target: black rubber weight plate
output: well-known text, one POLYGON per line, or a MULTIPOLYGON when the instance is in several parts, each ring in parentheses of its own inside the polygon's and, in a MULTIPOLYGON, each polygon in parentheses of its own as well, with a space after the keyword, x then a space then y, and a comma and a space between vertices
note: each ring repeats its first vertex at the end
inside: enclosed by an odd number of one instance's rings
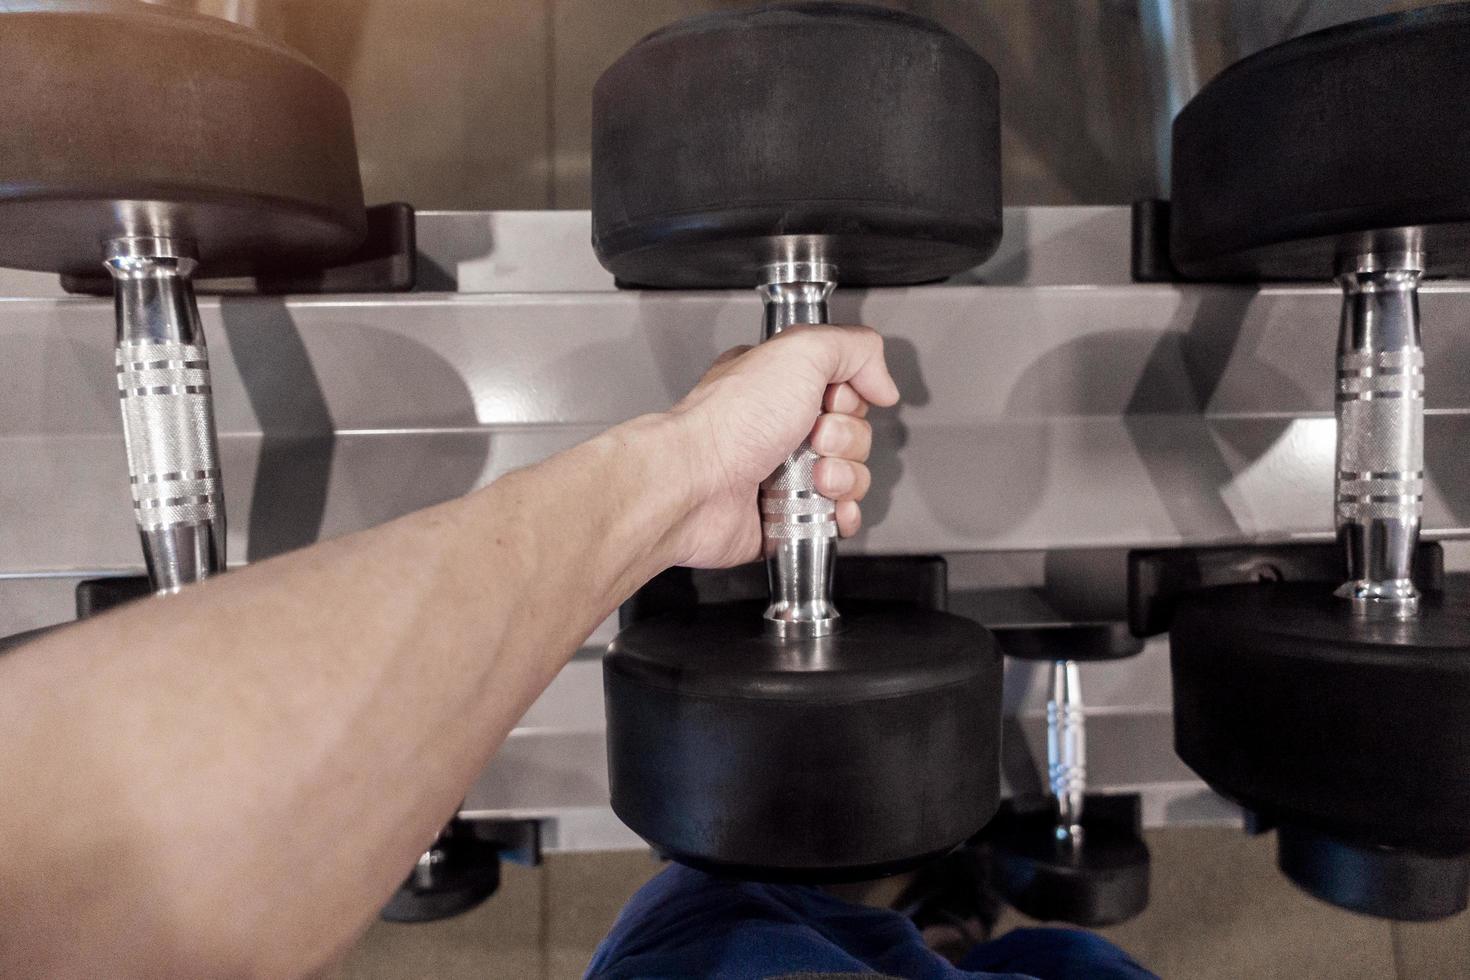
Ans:
POLYGON ((1403 623, 1355 618, 1327 584, 1262 583, 1207 589, 1181 599, 1171 633, 1176 748, 1180 757, 1213 786, 1251 808, 1320 832, 1387 845, 1454 849, 1470 843, 1470 645, 1470 595, 1463 589, 1425 596, 1419 618, 1403 623))
POLYGON ((0 6, 0 158, 0 265, 86 275, 99 273, 103 241, 119 235, 172 235, 196 241, 203 269, 212 273, 247 271, 299 261, 322 262, 350 251, 365 234, 364 208, 349 104, 342 89, 299 55, 260 34, 225 21, 131 0, 63 0, 56 2, 11 2, 0 6))
POLYGON ((1132 635, 1127 624, 1120 622, 998 627, 993 631, 1005 656, 1016 659, 1051 662, 1069 660, 1079 662, 1099 662, 1128 658, 1136 655, 1143 650, 1143 641, 1132 635))
POLYGON ((1064 921, 1091 928, 1115 924, 1136 916, 1148 905, 1150 877, 1150 853, 1137 828, 1137 797, 1112 799, 1090 796, 1083 810, 1084 842, 1079 850, 1064 848, 1055 837, 1056 811, 1052 806, 1024 811, 1008 800, 985 832, 995 863, 995 881, 1006 901, 1023 913, 1041 921, 1064 921))
POLYGON ((980 829, 998 806, 1001 660, 985 629, 962 617, 914 608, 855 607, 844 610, 845 629, 819 641, 780 643, 765 638, 759 605, 739 603, 644 619, 618 634, 604 663, 612 807, 632 829, 666 854, 687 863, 754 879, 834 881, 889 873, 953 848, 980 829))
POLYGON ((892 285, 938 279, 977 265, 993 253, 1001 234, 998 83, 993 69, 959 38, 925 19, 880 8, 838 3, 796 3, 689 18, 643 39, 605 72, 594 87, 592 164, 593 242, 602 263, 626 283, 662 287, 753 287, 759 268, 816 238, 844 284, 892 285))
POLYGON ((1300 37, 1249 57, 1224 71, 1184 108, 1173 125, 1172 252, 1175 263, 1187 276, 1329 279, 1337 254, 1403 246, 1406 235, 1372 236, 1383 229, 1421 228, 1431 274, 1460 275, 1470 272, 1470 114, 1470 4, 1455 4, 1361 21, 1300 37))
POLYGON ((498 890, 501 876, 499 851, 495 846, 484 841, 462 840, 447 846, 441 843, 435 846, 443 849, 445 862, 433 872, 433 883, 427 886, 419 884, 413 875, 395 892, 381 912, 381 916, 385 921, 407 923, 431 922, 461 914, 475 908, 498 890))

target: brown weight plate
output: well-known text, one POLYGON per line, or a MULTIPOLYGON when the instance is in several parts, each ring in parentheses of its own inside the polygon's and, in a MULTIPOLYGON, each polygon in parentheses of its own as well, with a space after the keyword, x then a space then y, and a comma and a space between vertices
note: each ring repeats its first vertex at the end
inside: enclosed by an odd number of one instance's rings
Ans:
POLYGON ((210 274, 233 274, 303 261, 321 263, 349 252, 365 235, 364 207, 349 103, 341 88, 298 54, 257 32, 217 19, 128 0, 0 3, 0 191, 0 266, 91 275, 98 270, 104 241, 122 235, 162 235, 193 239, 210 274))

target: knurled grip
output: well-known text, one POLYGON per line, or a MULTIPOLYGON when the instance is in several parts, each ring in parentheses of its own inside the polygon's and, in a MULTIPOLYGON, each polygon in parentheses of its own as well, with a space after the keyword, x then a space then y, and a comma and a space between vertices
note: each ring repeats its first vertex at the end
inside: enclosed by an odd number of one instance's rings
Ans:
POLYGON ((1411 348, 1385 351, 1340 353, 1338 360, 1337 414, 1339 431, 1336 513, 1338 524, 1364 524, 1371 520, 1394 519, 1417 522, 1422 517, 1424 484, 1423 426, 1424 356, 1421 348, 1411 348))
MULTIPOLYGON (((758 496, 771 600, 763 616, 768 634, 781 640, 807 640, 828 635, 838 628, 841 617, 830 598, 838 532, 835 503, 817 492, 813 473, 819 458, 807 438, 762 482, 758 496)), ((760 290, 763 300, 763 336, 768 342, 790 327, 828 323, 827 300, 835 284, 836 269, 824 262, 793 259, 776 263, 764 270, 760 290)))
POLYGON ((1083 792, 1086 788, 1085 713, 1082 706, 1053 701, 1047 704, 1047 719, 1049 743, 1049 782, 1052 793, 1060 802, 1083 792))
POLYGON ((136 520, 143 531, 213 522, 221 517, 222 488, 212 413, 210 371, 204 346, 162 342, 121 342, 116 349, 117 376, 136 520))
POLYGON ((814 480, 814 469, 819 456, 811 447, 809 440, 803 442, 761 486, 759 495, 764 539, 771 541, 836 537, 838 533, 835 502, 817 493, 814 480))

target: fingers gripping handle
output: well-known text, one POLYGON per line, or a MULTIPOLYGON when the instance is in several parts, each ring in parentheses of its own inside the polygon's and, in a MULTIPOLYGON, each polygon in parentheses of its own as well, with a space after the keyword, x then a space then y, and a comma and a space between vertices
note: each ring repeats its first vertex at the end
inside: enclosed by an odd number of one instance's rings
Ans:
POLYGON ((109 243, 106 265, 114 278, 118 333, 115 357, 120 401, 136 519, 152 584, 157 591, 170 592, 224 569, 225 519, 208 358, 189 279, 195 261, 183 244, 170 239, 130 238, 109 243))
MULTIPOLYGON (((813 473, 819 456, 805 440, 761 486, 759 494, 763 539, 772 599, 764 615, 770 633, 779 637, 816 637, 835 631, 840 617, 831 600, 831 581, 838 533, 835 503, 817 492, 813 473)), ((812 262, 788 262, 769 267, 761 292, 765 303, 765 339, 769 340, 790 325, 827 323, 827 299, 834 287, 835 269, 828 264, 812 262)))
POLYGON ((821 495, 815 488, 814 469, 819 456, 811 447, 809 440, 803 442, 761 486, 760 499, 763 535, 768 547, 778 541, 812 538, 836 538, 838 533, 835 502, 821 495))

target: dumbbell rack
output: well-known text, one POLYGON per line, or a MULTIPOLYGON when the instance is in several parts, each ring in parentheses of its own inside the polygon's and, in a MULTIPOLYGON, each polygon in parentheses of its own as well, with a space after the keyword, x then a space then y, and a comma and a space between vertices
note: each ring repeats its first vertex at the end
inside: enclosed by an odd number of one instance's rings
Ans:
MULTIPOLYGON (((1334 320, 1340 295, 1333 286, 1136 285, 1130 278, 1127 208, 1035 208, 1007 212, 1007 239, 976 281, 920 290, 838 291, 831 300, 833 319, 881 325, 907 404, 875 419, 877 470, 866 530, 848 552, 950 554, 955 609, 991 624, 1123 618, 1125 549, 1330 538, 1333 413, 1330 352, 1300 322, 1334 320), (1080 595, 1109 607, 1077 609, 1080 595)), ((744 293, 619 293, 591 253, 585 212, 419 214, 419 290, 409 294, 201 298, 199 305, 210 349, 233 560, 258 560, 287 547, 356 530, 455 495, 567 446, 621 419, 666 407, 721 349, 746 341, 760 300, 744 293)), ((112 303, 64 297, 54 277, 0 271, 0 636, 70 617, 76 580, 141 570, 120 451, 111 361, 112 303)), ((529 715, 466 800, 469 814, 546 820, 548 847, 574 849, 637 843, 606 808, 597 651, 612 635, 605 626, 529 715)), ((1166 659, 1157 641, 1143 656, 1115 667, 1116 684, 1089 694, 1089 785, 1143 794, 1145 823, 1237 819, 1172 756, 1166 659)), ((1470 374, 1459 367, 1470 340, 1451 327, 1425 336, 1435 373, 1427 423, 1426 534, 1435 540, 1470 536, 1470 476, 1452 447, 1470 445, 1470 374)), ((1020 717, 1032 760, 1042 759, 1046 672, 1019 666, 1008 677, 1007 710, 1020 717)), ((1421 301, 1440 324, 1470 321, 1470 285, 1431 281, 1421 301)), ((1452 541, 1446 555, 1451 574, 1470 562, 1452 541)))

